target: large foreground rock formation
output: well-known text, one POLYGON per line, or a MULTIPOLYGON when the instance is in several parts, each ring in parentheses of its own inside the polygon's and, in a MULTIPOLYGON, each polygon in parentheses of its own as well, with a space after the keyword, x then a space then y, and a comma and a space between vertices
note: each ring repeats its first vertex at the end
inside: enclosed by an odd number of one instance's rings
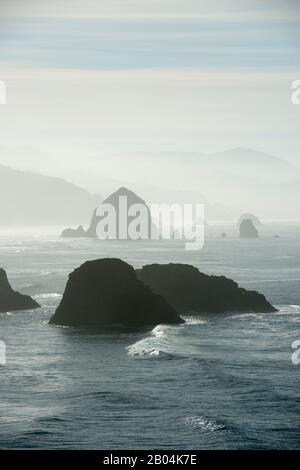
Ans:
POLYGON ((9 284, 5 270, 0 267, 0 312, 6 312, 19 310, 34 309, 41 306, 33 299, 30 296, 22 294, 13 290, 9 284))
POLYGON ((191 265, 181 264, 153 264, 148 265, 137 271, 137 277, 152 289, 152 291, 163 296, 170 305, 180 314, 190 312, 198 313, 209 312, 219 313, 229 311, 248 312, 273 312, 277 310, 265 299, 264 295, 238 287, 238 284, 232 280, 223 276, 209 276, 200 272, 197 268, 191 265))
POLYGON ((133 267, 118 259, 106 258, 87 262, 71 273, 61 302, 49 323, 60 325, 73 326, 98 327, 120 325, 130 327, 136 327, 166 323, 176 324, 184 322, 177 313, 162 296, 153 293, 142 281, 138 280, 133 267))

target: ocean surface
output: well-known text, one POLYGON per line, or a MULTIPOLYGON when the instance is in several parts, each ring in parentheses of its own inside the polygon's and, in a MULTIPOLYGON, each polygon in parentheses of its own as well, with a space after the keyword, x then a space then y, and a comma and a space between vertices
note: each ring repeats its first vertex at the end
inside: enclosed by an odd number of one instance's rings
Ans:
POLYGON ((43 307, 38 310, 14 313, 0 314, 0 339, 6 343, 7 363, 0 367, 0 447, 12 449, 215 449, 300 449, 300 367, 291 362, 292 342, 300 339, 300 224, 270 224, 260 227, 261 237, 256 240, 239 240, 235 226, 218 225, 206 228, 205 247, 200 251, 185 251, 181 241, 129 242, 59 239, 53 234, 0 232, 0 266, 6 269, 12 286, 22 292, 33 296, 43 307), (186 325, 174 326, 160 325, 148 330, 118 332, 69 328, 47 325, 59 302, 67 280, 68 273, 85 261, 102 257, 119 257, 136 267, 155 262, 181 262, 193 264, 205 273, 230 276, 242 286, 262 292, 280 311, 271 314, 233 313, 186 316, 186 325), (219 237, 225 229, 228 235, 225 240, 219 237))

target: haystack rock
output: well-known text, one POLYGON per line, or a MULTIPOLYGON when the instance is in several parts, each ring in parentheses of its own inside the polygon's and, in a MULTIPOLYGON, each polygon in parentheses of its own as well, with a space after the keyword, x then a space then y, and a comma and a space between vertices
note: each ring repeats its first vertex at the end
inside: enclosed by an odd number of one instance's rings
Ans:
MULTIPOLYGON (((155 225, 152 221, 150 210, 145 201, 132 191, 124 187, 121 187, 105 199, 102 204, 110 204, 115 209, 116 219, 116 233, 114 239, 131 239, 128 233, 129 224, 137 217, 133 215, 127 215, 131 207, 137 204, 144 207, 146 216, 145 219, 147 238, 150 239, 152 233, 157 233, 157 229, 155 225), (125 237, 121 234, 121 230, 119 224, 120 213, 123 209, 124 200, 126 205, 127 211, 126 220, 127 218, 127 225, 121 229, 124 234, 125 232, 125 237)), ((81 226, 76 229, 69 228, 63 231, 61 235, 63 237, 98 238, 97 229, 98 225, 102 218, 105 218, 106 216, 99 215, 99 211, 96 207, 93 213, 89 226, 86 231, 81 226)))
POLYGON ((133 267, 119 259, 107 258, 86 262, 71 273, 61 302, 50 321, 53 324, 69 326, 98 327, 114 326, 139 327, 163 323, 178 324, 184 322, 174 309, 167 302, 162 296, 153 293, 142 281, 138 280, 133 267))
POLYGON ((95 208, 93 212, 89 227, 88 228, 86 232, 86 237, 89 238, 98 238, 97 235, 97 225, 100 219, 100 218, 97 214, 97 208, 95 208))
POLYGON ((127 210, 130 211, 131 206, 136 205, 143 206, 145 209, 146 218, 145 222, 146 224, 147 238, 150 239, 151 235, 151 228, 155 230, 152 220, 150 210, 145 201, 141 198, 134 192, 130 190, 125 187, 121 187, 116 191, 106 198, 103 202, 103 204, 111 204, 115 208, 116 214, 116 239, 120 239, 125 238, 121 235, 121 231, 122 232, 127 234, 126 239, 131 239, 128 233, 128 228, 130 224, 136 217, 135 215, 127 215, 127 226, 123 227, 119 227, 119 221, 120 213, 123 208, 124 201, 126 201, 127 210))
POLYGON ((239 228, 240 232, 240 238, 256 238, 260 235, 258 235, 258 231, 254 225, 251 219, 244 219, 241 223, 239 228))
POLYGON ((7 278, 6 272, 0 267, 0 312, 6 312, 13 311, 30 309, 34 309, 40 307, 38 303, 28 295, 24 295, 12 289, 7 278))
POLYGON ((230 279, 223 276, 209 276, 200 272, 197 268, 191 265, 181 264, 154 264, 145 266, 137 271, 137 278, 149 286, 152 291, 163 296, 166 300, 179 314, 188 313, 217 313, 229 311, 242 312, 274 312, 276 310, 266 299, 262 294, 239 287, 237 283, 230 279))

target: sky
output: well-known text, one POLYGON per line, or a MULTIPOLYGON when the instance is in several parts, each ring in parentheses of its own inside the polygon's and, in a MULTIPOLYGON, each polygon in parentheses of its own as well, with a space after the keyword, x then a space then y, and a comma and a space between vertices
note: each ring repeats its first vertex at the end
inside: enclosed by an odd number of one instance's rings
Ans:
POLYGON ((137 152, 176 152, 184 156, 185 152, 211 153, 238 147, 254 148, 286 159, 300 165, 300 107, 291 102, 291 83, 300 78, 300 2, 288 0, 159 0, 0 0, 0 79, 6 83, 6 105, 0 105, 1 148, 24 147, 23 160, 34 149, 46 157, 48 169, 58 172, 69 167, 102 172, 108 177, 117 169, 112 167, 112 154, 124 156, 118 175, 126 174, 127 155, 137 152))

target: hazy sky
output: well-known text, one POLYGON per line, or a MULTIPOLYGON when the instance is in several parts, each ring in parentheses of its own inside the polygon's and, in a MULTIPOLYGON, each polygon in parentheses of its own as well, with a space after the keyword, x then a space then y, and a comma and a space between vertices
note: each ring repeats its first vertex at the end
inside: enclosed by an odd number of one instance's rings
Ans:
POLYGON ((188 151, 213 152, 235 147, 251 147, 283 157, 300 164, 300 106, 291 104, 291 82, 300 78, 300 2, 288 0, 220 0, 216 1, 185 0, 0 0, 0 78, 7 84, 7 104, 0 106, 1 146, 32 146, 54 157, 53 166, 57 165, 58 156, 62 167, 71 164, 78 169, 87 167, 90 163, 108 170, 106 156, 112 153, 129 153, 139 151, 188 151))

